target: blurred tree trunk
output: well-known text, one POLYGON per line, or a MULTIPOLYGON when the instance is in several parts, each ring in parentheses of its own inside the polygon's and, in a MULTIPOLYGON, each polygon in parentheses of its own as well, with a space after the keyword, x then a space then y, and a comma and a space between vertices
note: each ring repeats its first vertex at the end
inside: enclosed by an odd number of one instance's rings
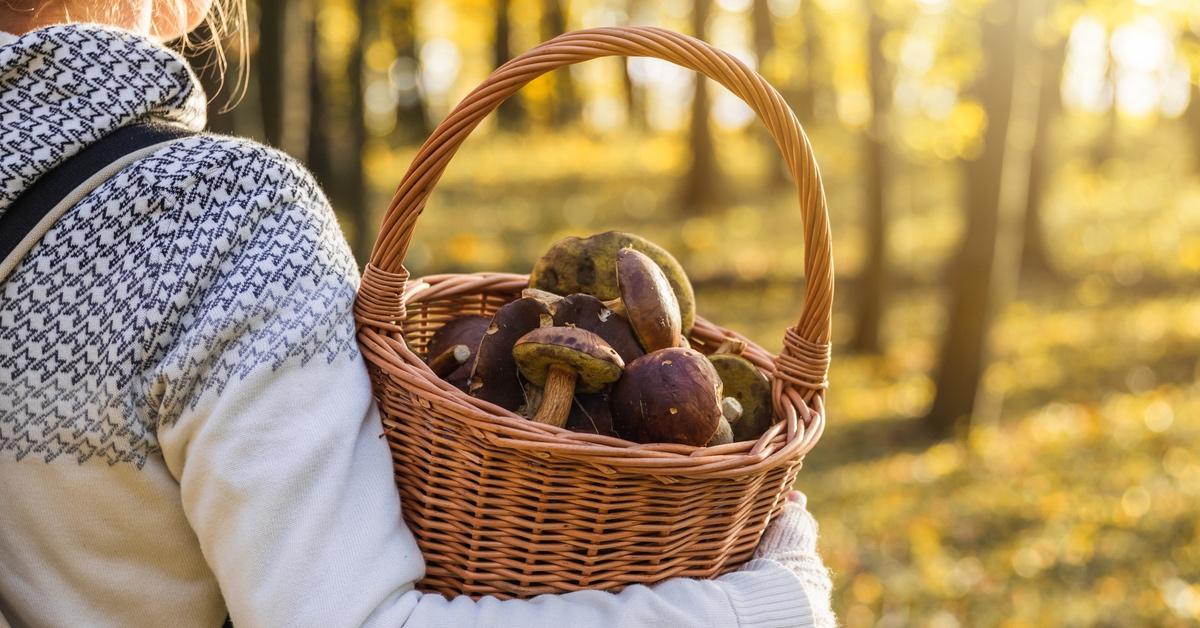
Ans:
POLYGON ((633 80, 629 71, 628 58, 620 57, 621 82, 626 112, 626 117, 629 128, 640 131, 647 127, 647 118, 645 100, 645 93, 633 80))
POLYGON ((403 144, 421 143, 429 134, 433 128, 420 85, 421 70, 416 31, 416 0, 392 0, 384 5, 387 17, 386 21, 397 56, 391 69, 393 82, 399 87, 396 110, 396 125, 393 138, 403 144))
MULTIPOLYGON (((511 34, 510 15, 510 8, 511 0, 497 0, 494 27, 493 56, 493 66, 497 68, 512 58, 509 39, 511 34)), ((516 130, 523 126, 525 113, 519 92, 499 105, 497 113, 500 128, 507 130, 516 130)))
POLYGON ((885 210, 888 176, 888 124, 891 96, 891 87, 881 45, 887 30, 887 25, 874 7, 872 0, 865 1, 869 15, 868 36, 868 79, 872 105, 872 116, 863 138, 863 153, 866 169, 864 198, 865 246, 866 256, 858 288, 859 298, 851 347, 854 351, 862 353, 879 353, 881 349, 880 332, 884 312, 887 287, 887 228, 885 210))
POLYGON ((958 252, 949 270, 947 321, 936 374, 936 396, 924 423, 929 433, 936 436, 966 435, 969 430, 986 364, 987 339, 994 306, 998 236, 1002 227, 1001 206, 1002 177, 1006 174, 1005 161, 1013 104, 1017 41, 1021 33, 1017 20, 1020 0, 992 0, 982 11, 980 18, 981 46, 984 56, 984 66, 972 89, 987 114, 988 123, 984 132, 982 153, 976 159, 964 161, 962 165, 966 227, 958 252))
MULTIPOLYGON (((194 72, 197 74, 207 98, 206 129, 212 133, 235 134, 235 121, 231 111, 226 111, 226 104, 230 102, 229 90, 235 89, 235 85, 225 85, 229 75, 228 68, 219 64, 219 54, 216 49, 202 45, 185 48, 185 56, 194 72)), ((211 38, 211 30, 203 23, 193 34, 193 41, 206 42, 211 38)), ((217 45, 224 46, 228 42, 218 42, 217 45)))
POLYGON ((283 66, 286 58, 285 41, 285 10, 286 0, 261 0, 259 4, 258 45, 255 57, 257 61, 257 72, 263 132, 265 142, 276 147, 280 147, 283 133, 284 89, 283 66))
POLYGON ((300 155, 305 148, 308 112, 307 84, 308 76, 306 60, 309 54, 308 24, 312 18, 313 3, 308 0, 264 0, 260 3, 258 63, 258 79, 264 141, 293 155, 300 155))
MULTIPOLYGON (((645 91, 634 82, 629 72, 629 58, 619 57, 621 77, 621 82, 627 117, 627 123, 630 128, 636 130, 644 130, 647 126, 647 118, 645 96, 645 91)), ((634 23, 638 7, 638 0, 626 0, 625 9, 626 17, 624 23, 628 25, 634 23)))
MULTIPOLYGON (((753 48, 758 71, 770 81, 776 79, 769 73, 770 59, 776 45, 776 38, 774 28, 774 19, 771 13, 768 0, 753 0, 751 18, 752 22, 753 48)), ((788 186, 791 179, 779 155, 778 147, 760 122, 756 129, 765 149, 769 175, 767 179, 768 185, 773 188, 780 188, 788 186)))
POLYGON ((349 121, 349 155, 346 182, 346 210, 349 215, 352 230, 350 243, 357 258, 362 262, 368 258, 373 241, 374 227, 369 209, 368 182, 365 175, 364 160, 366 155, 367 135, 365 116, 365 49, 373 34, 372 29, 375 6, 373 0, 355 0, 356 14, 359 20, 359 33, 351 49, 348 61, 348 74, 350 94, 349 121))
MULTIPOLYGON (((689 147, 692 159, 681 196, 682 210, 689 211, 696 209, 712 209, 717 206, 723 183, 716 157, 713 138, 709 122, 711 108, 706 78, 697 73, 689 129, 689 147)), ((695 37, 707 39, 707 23, 712 0, 694 0, 692 16, 692 30, 695 37)))
POLYGON ((305 162, 323 188, 329 191, 331 197, 337 199, 344 190, 335 188, 335 182, 339 180, 334 175, 329 146, 328 118, 329 110, 326 100, 325 87, 326 76, 321 63, 319 19, 314 19, 310 22, 308 35, 311 54, 308 66, 309 78, 308 82, 309 90, 308 96, 310 116, 308 121, 307 142, 305 153, 305 162))
POLYGON ((802 0, 800 6, 801 19, 804 35, 803 82, 797 90, 794 101, 797 115, 802 125, 813 125, 819 88, 819 70, 821 50, 818 22, 817 9, 813 0, 802 0))
POLYGON ((1105 125, 1096 141, 1092 153, 1093 168, 1099 168, 1116 156, 1120 123, 1118 101, 1119 75, 1116 56, 1112 51, 1111 32, 1107 42, 1107 52, 1106 81, 1112 95, 1112 103, 1105 116, 1105 125))
MULTIPOLYGON (((1185 115, 1193 141, 1193 170, 1200 173, 1200 68, 1192 68, 1191 85, 1191 96, 1185 115)), ((1196 59, 1195 55, 1200 52, 1200 34, 1188 28, 1184 28, 1182 36, 1184 47, 1184 54, 1196 59)))
POLYGON ((1052 165, 1049 159, 1050 145, 1050 134, 1060 110, 1062 74, 1066 56, 1066 42, 1065 38, 1050 49, 1040 49, 1041 61, 1041 78, 1035 127, 1030 153, 1027 196, 1025 205, 1020 270, 1022 277, 1034 279, 1053 279, 1059 275, 1050 253, 1044 230, 1042 212, 1044 205, 1046 183, 1052 172, 1052 165))
MULTIPOLYGON (((551 124, 556 127, 566 126, 577 119, 579 112, 579 106, 569 66, 552 72, 553 89, 552 98, 551 124)), ((543 9, 541 23, 541 34, 543 42, 566 32, 567 28, 567 18, 564 5, 566 0, 543 0, 543 9)))

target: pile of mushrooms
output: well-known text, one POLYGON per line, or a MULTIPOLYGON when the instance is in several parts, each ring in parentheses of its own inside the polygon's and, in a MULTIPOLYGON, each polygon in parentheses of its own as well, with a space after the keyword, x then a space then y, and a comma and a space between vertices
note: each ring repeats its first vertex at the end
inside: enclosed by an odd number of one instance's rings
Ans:
POLYGON ((558 242, 538 261, 522 296, 499 309, 491 318, 472 314, 449 321, 429 338, 425 346, 429 369, 450 384, 473 396, 542 423, 584 432, 616 436, 637 442, 713 446, 758 438, 772 423, 770 385, 761 371, 741 355, 745 344, 737 340, 726 341, 709 356, 690 348, 688 340, 695 312, 692 286, 677 261, 664 249, 636 235, 608 231, 586 238, 567 238, 558 242))

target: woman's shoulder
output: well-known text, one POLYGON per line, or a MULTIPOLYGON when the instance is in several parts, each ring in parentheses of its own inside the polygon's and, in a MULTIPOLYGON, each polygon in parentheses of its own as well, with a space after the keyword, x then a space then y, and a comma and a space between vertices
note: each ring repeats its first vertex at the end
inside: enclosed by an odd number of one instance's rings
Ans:
POLYGON ((196 192, 213 191, 216 201, 228 197, 259 197, 278 202, 300 202, 327 205, 326 200, 313 176, 298 160, 279 150, 246 138, 202 133, 175 142, 148 157, 143 164, 156 173, 158 182, 169 187, 175 187, 194 195, 196 192))
MULTIPOLYGON (((135 202, 145 206, 143 231, 156 234, 155 239, 167 258, 208 260, 203 266, 237 263, 243 265, 261 263, 262 269, 287 264, 295 277, 336 276, 355 284, 358 269, 333 211, 312 175, 299 161, 277 150, 247 139, 204 133, 178 140, 140 160, 128 171, 126 182, 117 181, 116 195, 129 189, 142 198, 135 202)), ((254 276, 264 281, 273 276, 255 269, 254 276)))
POLYGON ((129 173, 133 189, 151 187, 151 196, 163 199, 160 210, 178 231, 225 235, 232 242, 285 238, 297 247, 304 246, 322 248, 325 257, 349 258, 349 251, 332 208, 313 176, 299 161, 283 152, 248 139, 203 133, 176 141, 140 160, 129 173))

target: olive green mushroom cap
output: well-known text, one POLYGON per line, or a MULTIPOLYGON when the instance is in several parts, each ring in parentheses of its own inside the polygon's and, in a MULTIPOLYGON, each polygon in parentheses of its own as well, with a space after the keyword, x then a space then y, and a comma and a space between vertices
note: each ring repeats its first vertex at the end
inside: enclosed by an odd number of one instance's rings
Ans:
POLYGON ((620 356, 599 336, 583 329, 563 327, 546 327, 533 330, 522 337, 513 347, 513 355, 523 376, 532 383, 540 386, 545 385, 550 368, 561 365, 577 373, 575 390, 585 393, 594 393, 620 378, 624 363, 620 356))
POLYGON ((770 382, 762 372, 744 357, 731 354, 715 354, 707 356, 723 383, 723 394, 737 401, 742 410, 740 417, 732 422, 735 441, 757 440, 773 423, 773 408, 770 382))

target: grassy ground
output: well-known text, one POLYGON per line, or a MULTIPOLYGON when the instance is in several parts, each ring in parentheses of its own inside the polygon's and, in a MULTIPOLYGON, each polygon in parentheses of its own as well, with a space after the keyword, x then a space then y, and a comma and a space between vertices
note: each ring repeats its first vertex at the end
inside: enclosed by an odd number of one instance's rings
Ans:
MULTIPOLYGON (((1188 170, 1186 137, 1168 130, 1129 140, 1128 157, 1095 171, 1082 159, 1061 158, 1045 220, 1065 279, 1055 284, 1023 286, 994 329, 995 359, 984 384, 994 400, 980 415, 969 443, 931 443, 920 436, 918 421, 934 394, 930 376, 942 324, 940 270, 959 233, 957 170, 947 163, 906 166, 890 193, 894 283, 881 358, 835 353, 827 432, 799 481, 822 525, 822 549, 836 579, 835 607, 846 626, 1184 626, 1200 621, 1200 303, 1195 296, 1200 282, 1200 181, 1188 170)), ((494 269, 525 271, 548 244, 561 235, 620 228, 641 233, 675 251, 696 282, 701 313, 777 349, 785 326, 798 315, 802 262, 799 213, 791 193, 762 185, 767 152, 751 138, 723 138, 720 157, 729 170, 727 207, 713 213, 681 213, 673 199, 674 185, 687 157, 675 138, 536 136, 469 140, 432 199, 407 262, 413 273, 494 269)), ((815 134, 830 199, 840 288, 835 314, 835 339, 846 339, 859 259, 857 212, 859 179, 852 138, 815 134)), ((380 155, 371 168, 381 190, 394 185, 409 155, 380 155)))

